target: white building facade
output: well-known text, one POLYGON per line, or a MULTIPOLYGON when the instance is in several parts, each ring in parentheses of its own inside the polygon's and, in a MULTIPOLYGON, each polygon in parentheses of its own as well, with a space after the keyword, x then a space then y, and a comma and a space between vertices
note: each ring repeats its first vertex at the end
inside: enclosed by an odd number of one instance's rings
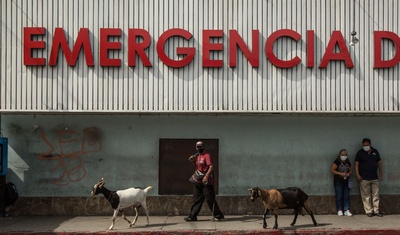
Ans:
MULTIPOLYGON (((81 189, 105 176, 119 188, 131 183, 126 177, 121 181, 119 175, 122 171, 141 185, 148 184, 155 186, 154 196, 158 196, 160 139, 217 139, 219 144, 219 195, 246 195, 248 186, 279 187, 298 185, 313 195, 334 195, 330 166, 340 149, 347 148, 352 162, 363 138, 368 136, 382 155, 385 173, 382 189, 384 195, 400 195, 397 145, 400 129, 400 23, 400 3, 396 0, 366 0, 358 1, 336 0, 253 0, 221 0, 215 1, 179 0, 51 1, 1 1, 0 110, 2 135, 9 137, 9 179, 17 183, 23 196, 83 196, 81 189), (309 179, 321 179, 311 183, 309 179)), ((351 194, 359 194, 356 187, 351 194)))

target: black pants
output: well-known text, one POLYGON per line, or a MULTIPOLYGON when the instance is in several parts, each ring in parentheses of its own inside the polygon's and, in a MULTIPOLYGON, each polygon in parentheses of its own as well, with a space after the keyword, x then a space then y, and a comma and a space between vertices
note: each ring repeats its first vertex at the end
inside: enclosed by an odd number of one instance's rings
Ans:
POLYGON ((189 217, 194 218, 196 218, 200 211, 204 200, 206 200, 206 202, 210 210, 213 214, 213 218, 214 217, 218 218, 223 217, 223 213, 221 212, 215 199, 215 193, 214 186, 210 185, 196 184, 195 185, 193 189, 193 202, 189 216, 189 217))

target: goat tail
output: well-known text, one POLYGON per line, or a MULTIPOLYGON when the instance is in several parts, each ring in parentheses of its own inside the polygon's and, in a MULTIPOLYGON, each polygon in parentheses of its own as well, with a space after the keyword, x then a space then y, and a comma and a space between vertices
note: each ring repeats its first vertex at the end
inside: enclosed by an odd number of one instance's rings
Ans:
POLYGON ((153 188, 152 186, 149 186, 143 190, 147 195, 147 192, 153 188))

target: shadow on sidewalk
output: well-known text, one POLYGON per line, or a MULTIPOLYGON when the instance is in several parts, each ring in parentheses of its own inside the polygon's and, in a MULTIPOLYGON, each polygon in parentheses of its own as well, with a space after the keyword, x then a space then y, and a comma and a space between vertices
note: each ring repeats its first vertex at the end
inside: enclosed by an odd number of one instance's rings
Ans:
POLYGON ((1 230, 6 231, 23 231, 35 229, 43 231, 52 231, 59 227, 60 225, 69 221, 75 217, 71 216, 17 216, 13 217, 3 218, 0 221, 1 230))
POLYGON ((243 222, 255 222, 262 221, 262 216, 258 215, 245 215, 241 217, 230 217, 228 216, 220 222, 225 222, 223 221, 230 222, 238 221, 243 222))

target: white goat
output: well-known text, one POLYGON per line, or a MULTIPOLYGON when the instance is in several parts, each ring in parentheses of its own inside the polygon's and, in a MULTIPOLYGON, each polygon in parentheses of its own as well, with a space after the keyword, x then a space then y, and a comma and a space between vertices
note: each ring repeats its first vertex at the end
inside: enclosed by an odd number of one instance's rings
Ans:
POLYGON ((122 216, 124 220, 125 220, 129 223, 131 228, 136 222, 138 217, 138 213, 137 208, 142 206, 145 211, 147 218, 147 226, 149 223, 149 216, 147 207, 146 202, 146 198, 147 192, 153 187, 149 185, 146 189, 134 188, 130 188, 123 190, 111 191, 104 187, 105 183, 103 177, 98 183, 94 185, 91 195, 94 196, 100 193, 102 193, 104 196, 110 203, 114 211, 111 227, 110 225, 109 230, 112 230, 114 226, 115 220, 117 216, 119 211, 121 211, 122 216), (126 217, 123 208, 134 207, 136 214, 134 219, 131 223, 126 217))

